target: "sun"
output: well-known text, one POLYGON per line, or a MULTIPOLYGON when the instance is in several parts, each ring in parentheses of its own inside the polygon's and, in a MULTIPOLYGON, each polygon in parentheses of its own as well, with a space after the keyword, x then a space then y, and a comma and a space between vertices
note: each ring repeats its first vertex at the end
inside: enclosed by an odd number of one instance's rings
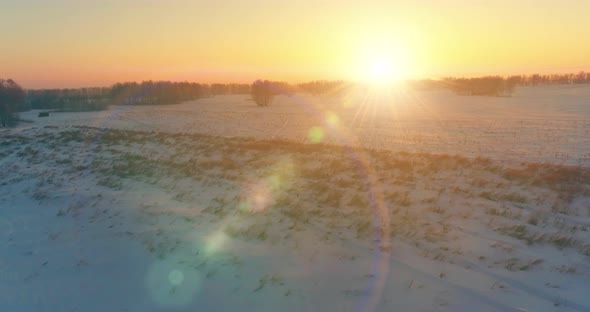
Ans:
POLYGON ((404 58, 393 54, 385 54, 379 53, 379 54, 366 57, 366 59, 362 68, 361 79, 366 82, 377 85, 385 85, 394 83, 408 78, 409 74, 408 66, 404 58))
POLYGON ((384 44, 366 44, 357 56, 358 61, 356 74, 357 80, 374 85, 390 85, 410 78, 411 73, 409 52, 402 45, 384 44))
POLYGON ((394 81, 395 73, 395 69, 391 60, 384 58, 377 58, 379 59, 369 60, 366 69, 366 80, 375 83, 388 83, 394 81))

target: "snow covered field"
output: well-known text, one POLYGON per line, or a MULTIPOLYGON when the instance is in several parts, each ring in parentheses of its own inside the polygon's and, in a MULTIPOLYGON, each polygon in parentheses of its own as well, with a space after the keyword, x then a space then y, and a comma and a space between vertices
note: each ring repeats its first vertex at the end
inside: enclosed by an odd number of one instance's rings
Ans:
POLYGON ((244 96, 224 96, 176 105, 145 107, 113 107, 107 112, 53 113, 47 118, 36 118, 36 112, 21 113, 21 117, 35 122, 0 131, 0 311, 474 311, 590 311, 590 168, 569 165, 590 165, 590 88, 586 86, 520 88, 513 98, 460 97, 444 92, 401 92, 390 95, 354 96, 341 101, 303 96, 279 97, 270 108, 258 108, 244 96))
POLYGON ((471 157, 480 156, 517 161, 527 161, 590 165, 590 85, 519 87, 513 97, 467 97, 457 96, 447 91, 413 92, 395 90, 388 94, 381 92, 362 93, 339 99, 320 99, 306 95, 278 96, 269 108, 257 108, 247 95, 221 96, 170 106, 114 106, 107 112, 55 113, 49 118, 36 118, 38 110, 21 114, 22 118, 36 121, 31 126, 54 125, 80 125, 123 129, 207 134, 228 137, 284 138, 300 142, 308 140, 310 128, 322 128, 325 142, 354 144, 371 148, 455 154, 471 157))

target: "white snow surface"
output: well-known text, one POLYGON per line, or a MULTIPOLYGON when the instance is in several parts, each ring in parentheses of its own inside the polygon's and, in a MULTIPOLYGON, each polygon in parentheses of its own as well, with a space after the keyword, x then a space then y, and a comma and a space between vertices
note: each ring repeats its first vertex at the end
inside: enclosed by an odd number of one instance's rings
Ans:
POLYGON ((103 112, 64 113, 52 112, 48 118, 36 118, 38 111, 22 113, 20 118, 31 121, 10 129, 0 129, 0 311, 590 311, 590 107, 590 86, 552 86, 521 88, 510 98, 462 97, 439 91, 425 92, 396 91, 335 99, 298 95, 277 97, 271 107, 259 108, 245 96, 221 96, 170 106, 114 106, 103 112))
POLYGON ((418 92, 405 89, 357 93, 341 98, 319 98, 306 95, 278 96, 269 108, 256 107, 248 95, 218 96, 176 105, 160 106, 113 106, 105 112, 55 113, 49 118, 37 118, 37 110, 20 114, 22 118, 36 122, 28 126, 53 125, 79 125, 122 129, 207 134, 226 137, 278 138, 305 142, 312 127, 322 127, 325 131, 325 141, 336 144, 353 144, 370 148, 437 153, 459 154, 471 157, 481 156, 516 161, 549 162, 576 165, 590 165, 590 87, 586 85, 569 85, 565 86, 519 87, 512 97, 483 97, 457 96, 448 91, 430 91, 418 92), (329 121, 332 115, 336 116, 339 128, 334 130, 329 121))

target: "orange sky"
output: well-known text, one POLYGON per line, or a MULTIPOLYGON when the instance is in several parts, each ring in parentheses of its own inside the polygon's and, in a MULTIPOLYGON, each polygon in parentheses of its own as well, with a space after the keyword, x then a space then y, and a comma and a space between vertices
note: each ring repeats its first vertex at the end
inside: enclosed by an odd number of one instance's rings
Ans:
POLYGON ((249 82, 258 78, 294 81, 321 79, 337 79, 356 80, 375 55, 387 56, 400 76, 412 78, 465 75, 572 72, 590 69, 590 39, 588 41, 590 1, 507 0, 485 1, 425 1, 300 1, 254 0, 245 1, 121 0, 84 1, 62 0, 43 1, 21 0, 2 4, 0 15, 0 78, 12 78, 27 88, 98 86, 106 86, 118 81, 141 80, 184 80, 206 82, 249 82))

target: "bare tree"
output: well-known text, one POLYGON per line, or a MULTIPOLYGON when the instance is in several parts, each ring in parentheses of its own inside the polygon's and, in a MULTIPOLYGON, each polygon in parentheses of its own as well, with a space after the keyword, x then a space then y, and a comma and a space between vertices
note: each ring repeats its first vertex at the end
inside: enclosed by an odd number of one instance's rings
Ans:
POLYGON ((262 107, 266 107, 271 103, 274 96, 273 83, 267 80, 261 81, 263 80, 256 80, 251 87, 251 94, 252 98, 257 105, 262 107))
POLYGON ((3 127, 9 126, 16 120, 15 116, 15 112, 19 111, 24 107, 25 99, 25 92, 14 80, 10 79, 5 80, 0 78, 0 122, 3 127))

